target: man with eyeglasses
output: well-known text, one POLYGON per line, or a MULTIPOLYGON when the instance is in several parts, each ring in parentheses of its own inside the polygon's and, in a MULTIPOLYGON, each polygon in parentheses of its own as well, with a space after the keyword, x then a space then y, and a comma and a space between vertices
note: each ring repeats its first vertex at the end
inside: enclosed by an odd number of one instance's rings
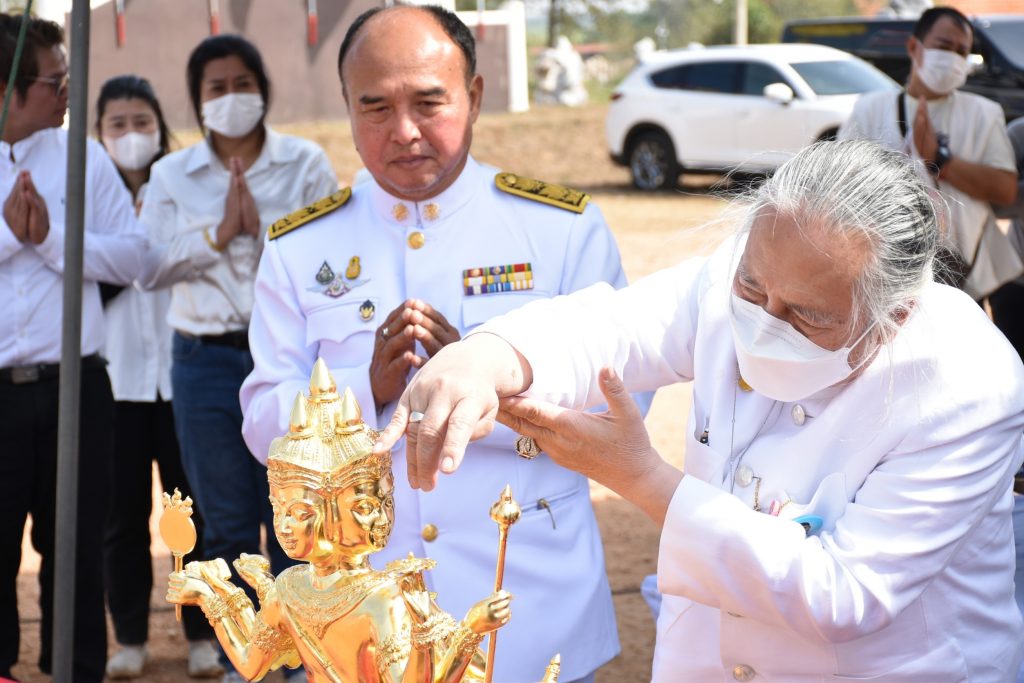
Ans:
MULTIPOLYGON (((5 303, 0 309, 0 611, 0 678, 10 678, 18 657, 19 637, 16 585, 26 515, 32 514, 32 543, 42 557, 40 573, 41 640, 40 669, 50 672, 52 649, 58 386, 62 312, 67 134, 61 127, 67 108, 68 79, 62 29, 55 23, 31 17, 17 77, 8 82, 22 18, 0 14, 0 96, 13 87, 8 118, 0 139, 0 295, 5 303)), ((144 238, 136 223, 130 198, 114 166, 98 144, 90 140, 86 173, 82 340, 78 551, 76 555, 74 683, 101 683, 104 675, 107 648, 101 554, 112 451, 113 399, 100 351, 105 331, 97 281, 130 285, 140 270, 144 238)))

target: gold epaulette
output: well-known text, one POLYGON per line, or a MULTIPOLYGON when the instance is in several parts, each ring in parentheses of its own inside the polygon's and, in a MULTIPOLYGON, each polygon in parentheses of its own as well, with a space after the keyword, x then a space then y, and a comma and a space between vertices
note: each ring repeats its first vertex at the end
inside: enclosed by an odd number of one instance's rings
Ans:
POLYGON ((351 198, 351 188, 347 187, 315 202, 282 218, 271 225, 268 230, 269 239, 273 240, 303 225, 344 205, 351 198))
POLYGON ((577 213, 582 213, 590 199, 589 194, 562 186, 524 177, 512 173, 500 172, 495 177, 496 186, 502 191, 577 213))

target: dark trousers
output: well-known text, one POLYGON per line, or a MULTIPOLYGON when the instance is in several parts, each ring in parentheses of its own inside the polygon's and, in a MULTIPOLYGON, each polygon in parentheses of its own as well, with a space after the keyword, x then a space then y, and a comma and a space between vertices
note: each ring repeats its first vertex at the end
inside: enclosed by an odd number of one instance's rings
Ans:
POLYGON ((1008 283, 989 295, 989 302, 992 312, 993 321, 1015 348, 1020 356, 1024 360, 1024 286, 1014 283, 1008 283))
MULTIPOLYGON (((141 645, 147 642, 151 594, 154 581, 149 520, 152 506, 152 462, 157 461, 162 490, 171 493, 176 487, 185 496, 192 496, 181 462, 171 402, 159 400, 155 402, 133 402, 119 401, 115 403, 115 439, 112 500, 104 547, 105 576, 107 589, 107 601, 117 640, 121 645, 141 645)), ((190 641, 214 638, 213 631, 198 607, 184 607, 182 619, 186 638, 190 641)), ((197 525, 198 539, 194 552, 184 557, 185 562, 202 558, 202 520, 197 507, 193 506, 192 520, 197 525)), ((161 588, 165 586, 167 573, 173 569, 173 559, 164 571, 159 571, 161 588)))
MULTIPOLYGON (((172 348, 173 361, 171 371, 175 425, 180 445, 182 462, 197 505, 204 518, 204 559, 223 558, 229 565, 243 553, 260 554, 261 530, 265 531, 272 571, 276 574, 295 563, 286 556, 275 538, 266 467, 252 456, 241 435, 242 415, 238 394, 243 381, 253 369, 253 360, 248 350, 211 344, 175 332, 172 348)), ((256 593, 233 572, 233 579, 257 605, 256 593)), ((229 662, 222 655, 222 663, 229 668, 229 662)))
MULTIPOLYGON (((51 670, 54 591, 58 408, 58 380, 54 378, 27 384, 0 384, 0 675, 8 675, 18 658, 19 636, 16 581, 21 558, 21 541, 27 514, 32 514, 32 544, 42 557, 40 574, 41 642, 40 668, 45 672, 51 670)), ((113 446, 113 401, 108 377, 104 367, 83 368, 81 389, 74 638, 74 683, 100 683, 104 676, 107 644, 104 602, 102 547, 107 507, 111 495, 110 468, 113 446)))

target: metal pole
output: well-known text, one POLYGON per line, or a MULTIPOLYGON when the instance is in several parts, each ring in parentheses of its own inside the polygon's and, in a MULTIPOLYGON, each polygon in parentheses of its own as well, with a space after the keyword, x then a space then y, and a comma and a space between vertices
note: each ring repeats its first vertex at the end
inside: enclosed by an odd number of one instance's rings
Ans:
MULTIPOLYGON (((55 683, 70 683, 73 679, 73 658, 75 607, 75 593, 78 491, 83 260, 87 120, 90 1, 73 0, 71 17, 70 100, 70 123, 67 155, 62 350, 59 383, 55 590, 53 646, 53 671, 55 683)), ((102 520, 84 520, 84 523, 102 523, 102 520)), ((94 547, 86 552, 99 552, 94 547)))
POLYGON ((735 35, 735 45, 746 45, 748 42, 748 5, 747 0, 736 0, 735 35))

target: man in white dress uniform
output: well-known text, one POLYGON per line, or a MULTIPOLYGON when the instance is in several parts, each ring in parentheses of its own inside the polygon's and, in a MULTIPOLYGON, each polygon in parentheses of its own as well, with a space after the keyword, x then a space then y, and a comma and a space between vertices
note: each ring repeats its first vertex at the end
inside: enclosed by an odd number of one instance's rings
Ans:
MULTIPOLYGON (((617 247, 600 213, 584 193, 485 167, 469 155, 472 125, 478 115, 483 85, 475 70, 473 36, 455 15, 437 8, 397 8, 367 12, 352 25, 341 47, 338 63, 356 145, 372 179, 323 200, 272 225, 260 266, 249 338, 256 367, 241 389, 245 438, 253 453, 265 460, 271 439, 285 430, 296 393, 304 389, 316 358, 323 357, 340 386, 354 390, 369 423, 386 424, 410 375, 435 353, 484 321, 534 300, 567 293, 604 281, 617 288, 625 284, 617 247)), ((619 650, 613 607, 587 480, 544 456, 528 461, 515 455, 515 433, 503 428, 476 445, 460 471, 423 487, 437 490, 428 494, 409 487, 403 448, 394 449, 396 526, 380 562, 413 554, 438 560, 428 577, 444 609, 459 615, 493 589, 498 530, 487 511, 508 483, 524 512, 510 533, 504 586, 515 595, 513 621, 502 630, 494 680, 503 683, 538 681, 551 655, 562 653, 562 681, 586 680, 619 650)))

